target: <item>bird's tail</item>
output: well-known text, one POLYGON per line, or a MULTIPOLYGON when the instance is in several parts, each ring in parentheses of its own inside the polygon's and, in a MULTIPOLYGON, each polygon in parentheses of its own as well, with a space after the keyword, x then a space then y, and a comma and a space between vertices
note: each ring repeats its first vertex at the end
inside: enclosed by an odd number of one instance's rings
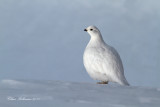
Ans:
POLYGON ((120 82, 121 85, 124 85, 129 86, 130 85, 126 79, 125 77, 123 80, 123 81, 120 82))

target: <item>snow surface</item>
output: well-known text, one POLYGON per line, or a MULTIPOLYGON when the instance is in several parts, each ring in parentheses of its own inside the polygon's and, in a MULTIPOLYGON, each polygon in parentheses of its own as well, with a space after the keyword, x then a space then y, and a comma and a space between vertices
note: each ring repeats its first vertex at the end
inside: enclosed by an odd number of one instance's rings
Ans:
POLYGON ((55 107, 53 106, 60 107, 113 107, 159 107, 160 103, 160 89, 158 88, 137 87, 129 86, 121 86, 113 84, 105 85, 96 84, 90 83, 81 83, 65 82, 55 81, 25 80, 1 80, 0 83, 0 105, 4 107, 27 107, 31 106, 36 107, 55 107))

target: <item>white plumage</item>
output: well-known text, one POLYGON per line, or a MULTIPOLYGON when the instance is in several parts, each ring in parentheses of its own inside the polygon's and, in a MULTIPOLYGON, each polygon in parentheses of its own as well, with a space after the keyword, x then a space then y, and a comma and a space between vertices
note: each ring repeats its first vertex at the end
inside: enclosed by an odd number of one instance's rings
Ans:
POLYGON ((118 83, 122 85, 129 85, 129 84, 126 79, 124 75, 124 71, 121 59, 119 55, 116 50, 112 47, 105 43, 102 37, 100 32, 97 27, 93 26, 90 26, 86 28, 85 31, 87 31, 91 37, 91 38, 84 52, 83 59, 84 65, 88 73, 93 79, 101 81, 100 84, 106 84, 109 82, 114 82, 118 83))

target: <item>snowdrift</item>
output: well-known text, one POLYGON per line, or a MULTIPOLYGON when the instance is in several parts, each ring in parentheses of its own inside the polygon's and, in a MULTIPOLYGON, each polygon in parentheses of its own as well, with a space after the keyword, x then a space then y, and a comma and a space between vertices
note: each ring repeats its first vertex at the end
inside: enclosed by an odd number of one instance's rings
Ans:
POLYGON ((68 82, 52 81, 48 81, 26 80, 1 80, 0 83, 0 103, 1 107, 55 107, 159 107, 160 105, 160 88, 135 87, 131 86, 121 86, 113 84, 105 85, 96 84, 90 83, 80 83, 68 82))

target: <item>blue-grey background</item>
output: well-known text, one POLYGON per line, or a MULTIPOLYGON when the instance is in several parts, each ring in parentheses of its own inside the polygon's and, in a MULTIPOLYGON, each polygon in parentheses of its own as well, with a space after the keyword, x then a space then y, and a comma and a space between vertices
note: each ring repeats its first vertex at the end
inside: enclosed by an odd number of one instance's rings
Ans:
POLYGON ((77 82, 95 82, 87 74, 83 65, 83 52, 90 38, 90 36, 82 30, 90 25, 96 25, 100 30, 106 42, 116 48, 122 59, 125 71, 125 74, 127 79, 131 85, 140 86, 147 86, 160 87, 160 9, 160 0, 101 0, 97 1, 89 0, 0 0, 0 79, 16 79, 49 80, 74 81, 77 82))

